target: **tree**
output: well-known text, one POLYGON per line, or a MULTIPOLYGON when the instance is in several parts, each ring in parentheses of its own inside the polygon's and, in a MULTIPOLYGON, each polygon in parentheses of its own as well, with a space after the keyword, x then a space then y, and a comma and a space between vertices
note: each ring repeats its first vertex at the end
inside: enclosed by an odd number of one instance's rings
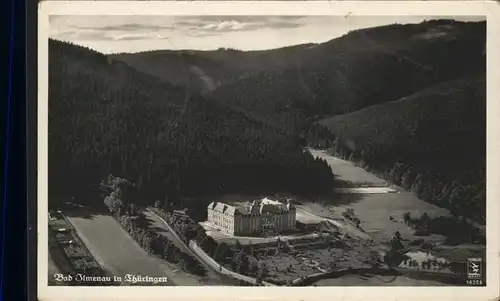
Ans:
POLYGON ((121 190, 118 189, 114 191, 109 195, 104 200, 105 205, 109 208, 110 212, 115 213, 121 213, 125 206, 123 201, 122 199, 122 195, 121 190))
POLYGON ((429 222, 431 219, 427 213, 428 212, 424 212, 421 217, 420 220, 421 222, 425 224, 429 222))
POLYGON ((377 268, 379 267, 381 263, 380 256, 379 252, 375 251, 371 251, 370 254, 370 263, 372 266, 372 268, 377 268))
POLYGON ((428 214, 425 211, 421 217, 419 221, 419 226, 420 230, 424 233, 427 233, 429 229, 430 223, 432 221, 428 214))
POLYGON ((169 198, 170 197, 166 196, 164 202, 164 207, 165 212, 169 213, 173 213, 174 211, 174 201, 169 198))
POLYGON ((259 280, 258 284, 262 284, 262 280, 266 277, 268 273, 268 269, 266 264, 264 262, 260 261, 258 263, 257 279, 259 279, 259 280))
POLYGON ((160 201, 158 200, 156 200, 154 204, 154 208, 160 209, 161 207, 160 201))
POLYGON ((390 269, 391 268, 397 266, 405 259, 405 255, 401 253, 401 250, 391 249, 385 254, 384 259, 384 261, 390 269))
POLYGON ((396 231, 393 237, 390 242, 391 248, 392 251, 398 252, 403 249, 404 249, 404 246, 402 242, 402 238, 400 233, 398 232, 400 231, 396 231))
POLYGON ((248 272, 249 268, 249 260, 248 255, 241 251, 238 257, 237 268, 237 272, 241 274, 244 274, 248 272))
POLYGON ((406 189, 410 189, 412 187, 414 179, 415 179, 416 175, 412 167, 409 167, 402 177, 402 181, 401 185, 406 189))
POLYGON ((428 253, 430 253, 433 248, 434 248, 434 244, 433 244, 430 242, 427 241, 422 244, 422 249, 426 251, 428 253))
POLYGON ((235 246, 236 250, 241 250, 242 248, 242 246, 240 242, 238 241, 236 241, 235 246))
POLYGON ((130 216, 136 216, 137 214, 137 209, 135 205, 129 203, 127 207, 127 214, 130 216))
POLYGON ((405 214, 404 212, 403 219, 406 224, 410 224, 412 220, 411 218, 411 214, 410 212, 406 212, 405 214))

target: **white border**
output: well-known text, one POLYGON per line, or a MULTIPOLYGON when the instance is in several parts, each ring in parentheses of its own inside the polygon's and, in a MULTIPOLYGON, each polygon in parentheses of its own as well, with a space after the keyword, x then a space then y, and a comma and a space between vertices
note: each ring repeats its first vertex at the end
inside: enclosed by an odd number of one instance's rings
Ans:
POLYGON ((500 112, 499 104, 496 98, 500 95, 499 75, 500 69, 500 28, 499 24, 500 10, 498 3, 491 1, 460 1, 455 2, 443 1, 334 1, 239 1, 231 2, 211 1, 207 2, 141 1, 46 1, 39 3, 38 41, 38 234, 38 300, 54 300, 233 300, 377 300, 498 300, 500 296, 499 287, 499 207, 500 191, 499 166, 500 143, 500 123, 496 122, 500 112), (488 63, 487 86, 487 161, 487 287, 301 287, 223 287, 211 286, 189 287, 172 286, 168 287, 63 287, 47 285, 47 191, 48 63, 48 15, 138 15, 337 15, 394 16, 401 15, 438 16, 481 15, 487 17, 487 59, 488 63))

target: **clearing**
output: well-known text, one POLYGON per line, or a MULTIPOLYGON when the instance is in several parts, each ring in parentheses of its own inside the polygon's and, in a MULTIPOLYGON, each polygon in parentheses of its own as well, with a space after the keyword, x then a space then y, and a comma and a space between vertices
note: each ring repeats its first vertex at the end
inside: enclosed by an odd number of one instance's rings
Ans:
POLYGON ((332 169, 333 173, 336 175, 337 179, 347 182, 354 183, 365 184, 369 183, 374 186, 387 185, 387 182, 384 180, 379 178, 375 175, 366 171, 360 167, 355 166, 354 163, 344 160, 338 158, 330 155, 324 151, 310 148, 306 149, 315 157, 318 157, 325 160, 332 169))

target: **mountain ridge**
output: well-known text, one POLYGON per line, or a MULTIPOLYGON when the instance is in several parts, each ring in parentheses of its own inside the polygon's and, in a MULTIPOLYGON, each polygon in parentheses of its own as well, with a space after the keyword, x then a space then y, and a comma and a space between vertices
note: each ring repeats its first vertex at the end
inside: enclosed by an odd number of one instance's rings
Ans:
MULTIPOLYGON (((167 82, 172 80, 181 83, 176 74, 170 74, 167 66, 157 63, 163 61, 174 64, 171 69, 186 69, 194 64, 208 73, 213 70, 215 63, 221 71, 210 75, 218 86, 232 82, 241 77, 247 77, 256 73, 265 71, 295 68, 298 60, 307 65, 313 64, 321 65, 331 52, 344 52, 359 49, 360 47, 373 46, 370 40, 375 39, 383 43, 405 39, 409 36, 419 32, 424 33, 433 27, 440 26, 444 28, 452 26, 458 28, 463 31, 465 27, 472 28, 476 24, 483 27, 486 22, 461 22, 450 20, 432 20, 417 24, 401 24, 382 26, 371 28, 354 30, 346 34, 323 43, 308 43, 267 50, 244 51, 229 49, 210 50, 206 51, 198 50, 159 50, 127 54, 113 54, 109 56, 114 59, 123 61, 135 68, 152 74, 167 82), (196 60, 206 61, 208 65, 204 67, 202 63, 196 65, 196 60)), ((191 87, 195 87, 199 91, 204 90, 198 79, 185 77, 184 81, 191 81, 191 87)))
POLYGON ((50 63, 49 68, 49 170, 50 195, 52 202, 80 194, 83 198, 109 174, 119 175, 137 183, 145 202, 164 197, 185 194, 214 193, 220 191, 231 191, 243 188, 250 191, 290 190, 305 194, 331 186, 332 175, 327 165, 302 151, 298 137, 260 123, 228 108, 206 100, 195 93, 187 93, 184 89, 159 82, 125 65, 110 61, 103 55, 78 46, 52 40, 49 44, 50 63), (308 181, 306 177, 312 178, 309 188, 303 189, 296 182, 308 181))
POLYGON ((311 142, 330 148, 336 156, 355 162, 365 169, 382 175, 396 184, 414 192, 424 200, 451 209, 455 214, 472 217, 476 220, 484 221, 486 214, 485 184, 486 178, 486 80, 484 74, 476 74, 441 83, 397 100, 368 107, 358 111, 321 120, 317 123, 327 128, 331 135, 326 134, 323 138, 310 138, 311 142))

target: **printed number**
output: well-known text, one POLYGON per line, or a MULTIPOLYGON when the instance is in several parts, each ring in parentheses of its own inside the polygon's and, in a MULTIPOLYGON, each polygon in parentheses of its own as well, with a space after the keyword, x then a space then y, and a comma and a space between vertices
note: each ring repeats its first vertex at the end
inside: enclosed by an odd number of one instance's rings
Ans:
POLYGON ((484 284, 482 280, 478 279, 473 279, 475 280, 467 280, 466 283, 468 285, 473 285, 475 286, 482 285, 484 284))

